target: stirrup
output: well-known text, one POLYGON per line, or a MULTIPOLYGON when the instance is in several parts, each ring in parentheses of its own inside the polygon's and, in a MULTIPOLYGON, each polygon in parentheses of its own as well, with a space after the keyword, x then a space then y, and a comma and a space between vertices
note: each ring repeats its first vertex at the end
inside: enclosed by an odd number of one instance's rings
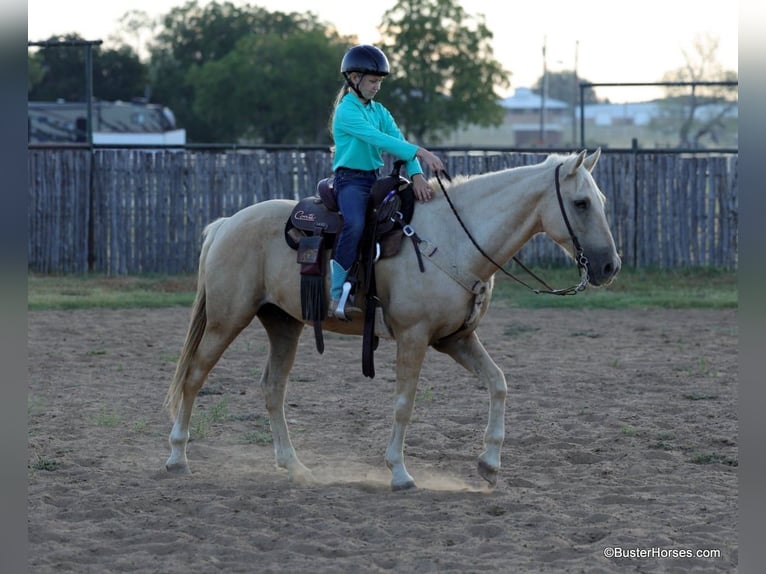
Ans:
POLYGON ((341 306, 341 302, 337 300, 332 300, 328 311, 328 315, 344 321, 351 321, 353 317, 348 315, 361 315, 363 312, 361 308, 350 305, 341 306))
POLYGON ((345 313, 350 313, 354 314, 357 313, 361 314, 363 312, 359 308, 347 305, 351 289, 351 284, 349 281, 345 281, 342 288, 342 293, 340 299, 331 301, 330 309, 330 313, 340 320, 349 321, 352 319, 345 313))

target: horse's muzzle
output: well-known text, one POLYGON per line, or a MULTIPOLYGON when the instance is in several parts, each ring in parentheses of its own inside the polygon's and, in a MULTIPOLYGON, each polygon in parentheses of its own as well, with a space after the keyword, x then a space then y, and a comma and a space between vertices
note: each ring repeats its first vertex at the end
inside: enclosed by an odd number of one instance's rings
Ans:
POLYGON ((588 256, 587 270, 588 270, 589 283, 594 286, 600 286, 608 284, 616 277, 621 268, 621 259, 616 253, 612 252, 601 253, 594 256, 588 256))

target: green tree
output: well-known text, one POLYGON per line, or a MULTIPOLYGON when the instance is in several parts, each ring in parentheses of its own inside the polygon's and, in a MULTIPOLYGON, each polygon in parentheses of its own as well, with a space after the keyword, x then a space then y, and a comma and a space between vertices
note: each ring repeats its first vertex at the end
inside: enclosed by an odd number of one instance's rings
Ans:
POLYGON ((126 45, 131 46, 140 58, 144 58, 148 55, 146 45, 157 33, 159 25, 157 19, 153 19, 149 14, 141 10, 131 10, 123 14, 119 20, 119 26, 116 32, 109 36, 109 42, 119 45, 126 45))
POLYGON ((380 28, 382 38, 381 47, 388 56, 391 66, 391 74, 380 96, 381 101, 392 111, 403 131, 417 142, 444 137, 456 129, 473 124, 483 126, 500 125, 504 113, 495 90, 509 87, 509 74, 493 56, 492 36, 483 15, 469 16, 456 0, 399 0, 396 5, 385 13, 380 28))
MULTIPOLYGON (((83 101, 85 97, 85 48, 72 46, 40 48, 29 56, 35 63, 38 78, 29 91, 28 98, 33 101, 51 101, 59 98, 70 101, 83 101)), ((80 36, 75 34, 68 34, 64 36, 53 36, 47 39, 48 42, 83 40, 80 36)))
POLYGON ((43 80, 45 73, 44 67, 40 57, 38 57, 36 53, 28 52, 28 94, 32 93, 33 89, 43 80))
MULTIPOLYGON (((80 46, 54 46, 42 48, 28 56, 31 62, 28 98, 34 101, 53 101, 60 98, 69 101, 84 101, 86 85, 85 48, 80 46)), ((95 98, 108 101, 117 99, 129 101, 144 94, 148 70, 132 49, 126 46, 121 46, 115 49, 106 49, 96 45, 93 49, 93 94, 95 98)), ((83 40, 78 34, 70 34, 63 36, 54 36, 48 39, 49 42, 83 40)))
MULTIPOLYGON (((226 132, 215 112, 203 110, 203 104, 196 103, 196 88, 208 84, 204 77, 206 73, 199 70, 208 64, 222 60, 232 53, 243 38, 265 36, 285 38, 294 33, 311 29, 316 26, 316 17, 310 14, 304 16, 296 14, 273 13, 256 6, 236 6, 230 2, 221 3, 213 2, 200 6, 195 0, 173 9, 161 19, 161 30, 150 48, 153 99, 173 109, 179 124, 186 129, 189 141, 206 142, 220 141, 226 132)), ((206 70, 229 85, 247 79, 242 77, 224 78, 225 64, 206 70)), ((221 108, 227 105, 225 99, 214 103, 208 96, 207 103, 221 108)), ((236 64, 233 56, 228 65, 241 68, 243 64, 236 64)), ((207 86, 208 95, 213 90, 207 86)))
POLYGON ((189 78, 195 93, 194 112, 210 126, 212 137, 219 141, 244 141, 256 143, 329 143, 328 122, 333 99, 340 85, 338 66, 347 46, 339 37, 329 38, 323 27, 310 30, 294 32, 283 37, 278 34, 261 34, 242 38, 235 48, 223 58, 195 68, 189 78))
MULTIPOLYGON (((531 88, 533 92, 540 94, 542 91, 544 81, 547 81, 546 97, 562 101, 572 106, 578 107, 580 103, 580 91, 579 84, 583 82, 588 83, 588 80, 578 76, 574 71, 567 70, 558 72, 546 72, 545 79, 541 76, 531 88)), ((583 90, 584 104, 589 104, 598 103, 599 101, 595 91, 592 87, 588 87, 583 90)))
MULTIPOLYGON (((726 139, 726 134, 736 134, 737 128, 736 121, 729 118, 731 112, 738 105, 737 88, 726 86, 702 86, 689 87, 673 86, 666 88, 667 99, 662 102, 662 117, 658 124, 667 133, 677 132, 679 148, 699 148, 708 143, 720 145, 721 141, 726 139)), ((685 66, 665 73, 662 82, 737 82, 737 71, 725 70, 717 59, 719 39, 709 33, 696 36, 692 51, 683 50, 685 66)))
POLYGON ((94 95, 99 99, 108 101, 121 100, 127 101, 144 96, 148 80, 148 67, 140 61, 138 56, 130 46, 121 46, 115 49, 99 50, 94 54, 94 76, 93 83, 94 95))

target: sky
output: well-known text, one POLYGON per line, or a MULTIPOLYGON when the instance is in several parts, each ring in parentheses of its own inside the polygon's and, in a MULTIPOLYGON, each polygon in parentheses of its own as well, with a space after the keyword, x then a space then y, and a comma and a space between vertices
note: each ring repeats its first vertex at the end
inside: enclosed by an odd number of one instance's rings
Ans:
MULTIPOLYGON (((510 96, 516 88, 533 86, 545 69, 552 72, 576 69, 581 79, 596 83, 661 81, 663 73, 682 67, 685 62, 684 51, 694 54, 694 41, 704 34, 718 39, 717 61, 727 70, 738 70, 738 3, 718 0, 644 0, 630 3, 617 0, 588 0, 581 2, 566 0, 458 0, 469 15, 483 14, 493 35, 494 56, 511 74, 511 88, 499 95, 510 96)), ((185 4, 186 0, 110 0, 96 3, 89 0, 28 0, 28 41, 44 40, 51 36, 76 32, 86 39, 108 41, 119 29, 119 18, 131 10, 145 11, 151 18, 164 15, 173 8, 185 4)), ((332 24, 344 35, 355 34, 362 43, 375 43, 379 37, 377 27, 386 11, 396 5, 396 0, 359 1, 354 3, 344 0, 231 0, 234 5, 257 5, 270 11, 314 13, 323 21, 332 24)), ((614 102, 647 100, 663 95, 658 88, 601 88, 597 94, 614 102)), ((198 0, 201 6, 209 0, 198 0)))

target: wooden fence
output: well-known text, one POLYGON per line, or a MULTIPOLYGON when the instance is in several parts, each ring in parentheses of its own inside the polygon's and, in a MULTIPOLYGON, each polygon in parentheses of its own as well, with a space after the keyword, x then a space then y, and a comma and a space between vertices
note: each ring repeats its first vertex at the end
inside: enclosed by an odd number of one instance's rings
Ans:
MULTIPOLYGON (((28 156, 29 182, 29 228, 28 266, 31 273, 52 274, 97 272, 115 275, 145 273, 184 273, 196 271, 201 232, 206 224, 218 217, 230 215, 247 205, 273 198, 295 198, 313 194, 316 182, 330 173, 330 157, 326 151, 277 149, 217 150, 78 149, 30 148, 28 156)), ((698 266, 736 269, 738 260, 738 155, 604 152, 593 176, 607 196, 608 219, 625 266, 666 268, 698 266)), ((450 174, 474 174, 543 161, 548 154, 472 150, 443 152, 450 174)), ((560 249, 544 236, 537 236, 518 254, 526 264, 557 264, 567 262, 560 249)))

